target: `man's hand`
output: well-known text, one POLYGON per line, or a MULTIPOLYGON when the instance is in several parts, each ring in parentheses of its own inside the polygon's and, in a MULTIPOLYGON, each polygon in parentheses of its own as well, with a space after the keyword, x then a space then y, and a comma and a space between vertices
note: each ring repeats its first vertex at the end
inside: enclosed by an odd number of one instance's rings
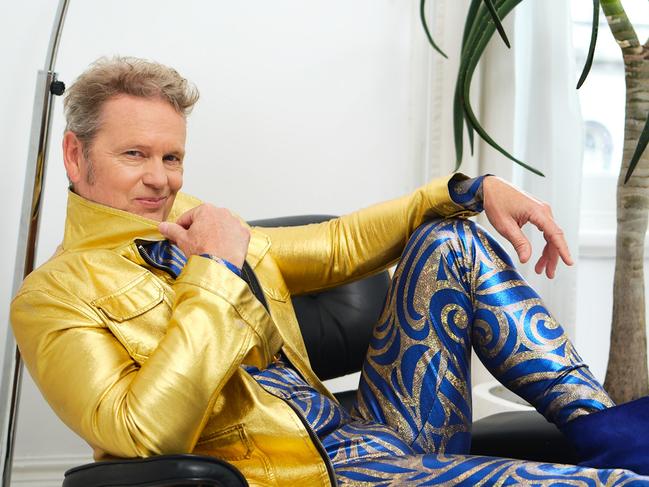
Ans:
POLYGON ((489 176, 484 178, 483 187, 483 204, 486 215, 489 221, 498 232, 510 241, 517 253, 521 263, 525 263, 530 259, 532 251, 530 243, 521 230, 522 226, 529 222, 533 224, 543 233, 546 243, 541 256, 535 266, 535 270, 539 275, 545 271, 548 278, 554 278, 559 256, 567 266, 574 265, 562 230, 554 220, 550 206, 546 203, 532 197, 499 178, 494 176, 489 176))
POLYGON ((160 233, 178 246, 186 256, 205 254, 211 254, 226 260, 239 268, 243 265, 248 248, 250 237, 250 232, 231 212, 223 208, 217 208, 209 204, 201 204, 180 216, 176 223, 162 222, 159 226, 160 233))

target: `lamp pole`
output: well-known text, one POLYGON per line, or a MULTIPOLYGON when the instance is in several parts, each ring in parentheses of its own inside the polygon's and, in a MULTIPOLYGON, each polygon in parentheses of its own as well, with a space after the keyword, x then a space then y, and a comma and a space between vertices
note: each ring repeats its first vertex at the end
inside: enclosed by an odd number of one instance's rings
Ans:
MULTIPOLYGON (((56 14, 44 69, 38 71, 33 111, 29 149, 27 162, 13 284, 12 297, 17 292, 24 278, 33 270, 34 266, 44 185, 54 97, 63 94, 65 87, 63 83, 57 80, 57 74, 53 71, 69 0, 60 0, 56 14)), ((0 432, 2 436, 2 448, 0 458, 2 470, 2 487, 10 487, 15 434, 22 376, 22 361, 9 324, 7 325, 0 386, 0 432)))

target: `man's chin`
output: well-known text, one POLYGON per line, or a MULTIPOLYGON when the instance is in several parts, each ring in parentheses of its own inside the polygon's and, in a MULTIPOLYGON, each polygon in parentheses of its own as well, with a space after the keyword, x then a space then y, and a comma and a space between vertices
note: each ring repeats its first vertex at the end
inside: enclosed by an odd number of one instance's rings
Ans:
POLYGON ((137 201, 134 208, 131 212, 148 219, 160 222, 165 221, 172 208, 174 198, 168 196, 165 200, 157 204, 149 201, 137 201))
POLYGON ((130 208, 125 210, 140 217, 158 222, 166 221, 165 220, 169 212, 166 208, 155 209, 144 209, 140 207, 130 208))

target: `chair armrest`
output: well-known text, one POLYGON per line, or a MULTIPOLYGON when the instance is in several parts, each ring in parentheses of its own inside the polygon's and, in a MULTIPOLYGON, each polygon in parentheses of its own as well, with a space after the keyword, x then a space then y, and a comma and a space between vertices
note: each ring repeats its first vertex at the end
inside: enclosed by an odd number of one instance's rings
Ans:
POLYGON ((103 461, 86 464, 66 471, 63 487, 171 487, 190 486, 217 487, 247 487, 248 483, 240 472, 233 466, 224 461, 212 457, 188 454, 179 454, 175 455, 164 455, 141 459, 130 459, 103 461))

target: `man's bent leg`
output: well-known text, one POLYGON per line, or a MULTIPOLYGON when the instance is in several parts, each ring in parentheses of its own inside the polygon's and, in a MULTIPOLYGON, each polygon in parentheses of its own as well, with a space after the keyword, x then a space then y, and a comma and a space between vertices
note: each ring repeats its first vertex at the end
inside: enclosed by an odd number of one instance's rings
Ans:
POLYGON ((533 404, 547 418, 560 425, 573 418, 609 407, 613 404, 578 356, 562 329, 551 317, 538 296, 516 271, 504 250, 476 224, 467 220, 442 220, 423 225, 413 234, 398 265, 380 322, 375 328, 362 373, 356 411, 360 416, 392 426, 417 452, 467 453, 470 445, 471 402, 470 379, 470 349, 472 340, 480 358, 494 375, 512 390, 533 404))
POLYGON ((472 342, 477 355, 491 373, 503 384, 530 403, 550 421, 560 427, 578 417, 613 407, 614 403, 580 357, 562 327, 551 315, 540 298, 515 269, 508 255, 493 238, 477 225, 470 224, 471 236, 463 241, 477 254, 475 269, 476 275, 473 293, 474 309, 474 321, 472 329, 472 342))
POLYGON ((446 278, 455 276, 455 271, 449 276, 447 259, 453 268, 462 260, 460 255, 448 252, 448 239, 442 222, 434 222, 418 228, 412 236, 396 269, 381 318, 375 328, 362 371, 357 400, 356 413, 366 419, 389 425, 419 453, 432 452, 468 453, 470 444, 471 404, 470 377, 470 346, 469 323, 472 319, 472 307, 462 274, 452 283, 446 278), (432 323, 429 316, 430 298, 440 292, 449 306, 444 323, 432 323))

